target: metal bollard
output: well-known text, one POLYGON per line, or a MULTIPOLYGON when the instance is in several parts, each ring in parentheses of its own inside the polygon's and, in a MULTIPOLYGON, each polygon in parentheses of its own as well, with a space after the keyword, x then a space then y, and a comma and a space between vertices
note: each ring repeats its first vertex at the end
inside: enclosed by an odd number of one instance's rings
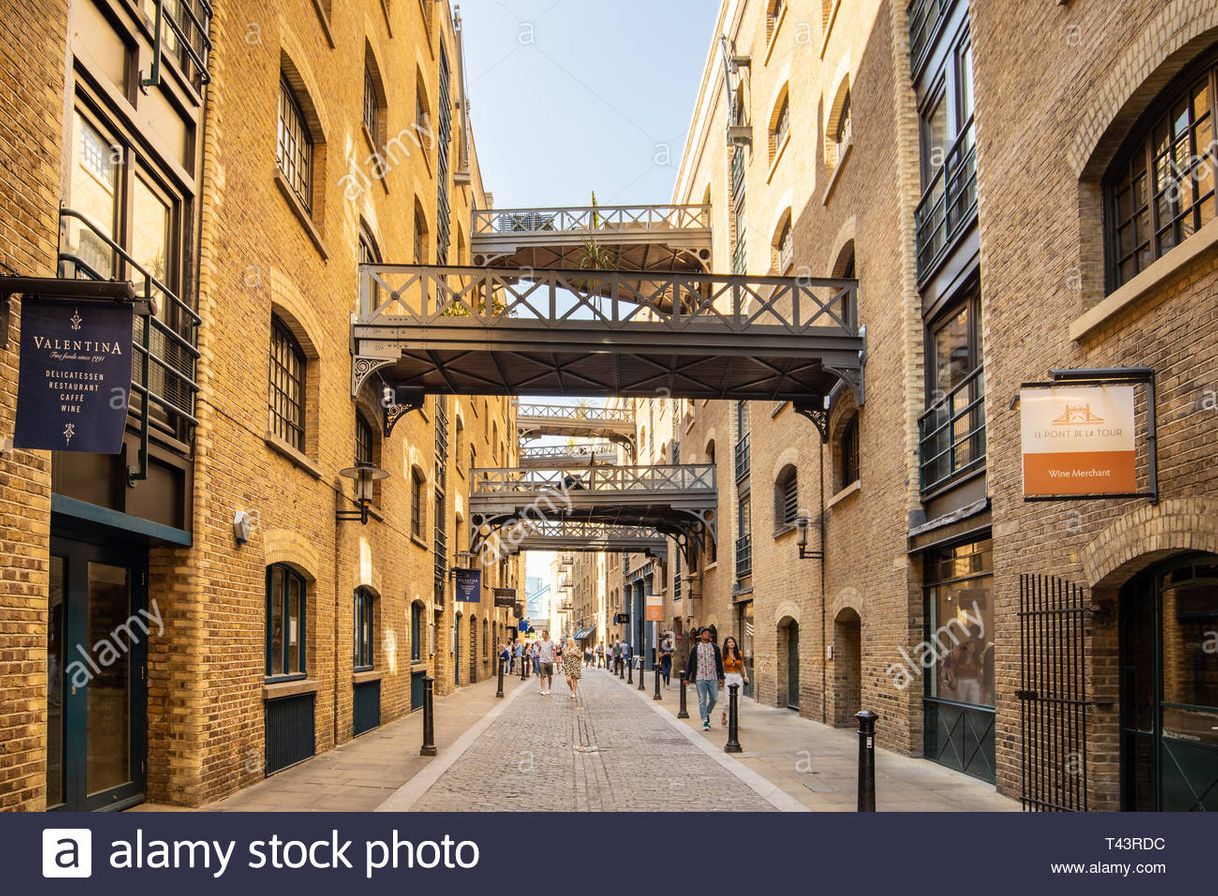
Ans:
POLYGON ((639 671, 638 690, 643 691, 645 690, 644 674, 644 659, 641 655, 639 658, 639 671))
POLYGON ((498 685, 496 696, 498 698, 504 698, 504 677, 505 673, 504 666, 504 662, 502 656, 499 658, 497 682, 498 685))
POLYGON ((627 684, 633 684, 633 657, 629 660, 625 660, 625 664, 627 669, 627 684))
POLYGON ((527 680, 528 674, 528 670, 531 660, 527 653, 522 655, 521 660, 521 680, 523 681, 527 680))
POLYGON ((662 700, 661 689, 660 691, 661 679, 661 665, 657 662, 653 667, 655 687, 653 698, 656 701, 662 700))
POLYGON ((624 661, 619 657, 617 661, 617 675, 620 680, 624 680, 625 676, 624 661))
POLYGON ((876 812, 875 791, 875 725, 880 716, 869 710, 863 710, 856 714, 859 725, 858 812, 876 812))
POLYGON ((729 715, 728 738, 724 748, 726 753, 739 753, 743 751, 739 741, 738 732, 738 693, 740 686, 735 683, 728 685, 729 695, 729 715))
POLYGON ((423 741, 419 755, 432 757, 437 755, 434 732, 434 678, 427 675, 424 679, 423 706, 423 741))
POLYGON ((686 719, 690 717, 687 711, 687 693, 686 670, 679 670, 680 682, 680 698, 679 711, 677 715, 677 719, 686 719))

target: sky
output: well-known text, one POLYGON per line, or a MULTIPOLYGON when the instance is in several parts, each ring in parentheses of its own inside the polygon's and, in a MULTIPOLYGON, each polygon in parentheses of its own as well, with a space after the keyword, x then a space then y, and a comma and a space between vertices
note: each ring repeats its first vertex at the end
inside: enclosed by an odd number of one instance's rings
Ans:
POLYGON ((486 188, 493 193, 496 208, 587 205, 594 190, 599 204, 662 203, 670 199, 718 9, 719 0, 464 0, 461 5, 473 129, 486 188))
MULTIPOLYGON (((484 182, 497 208, 589 205, 593 191, 601 205, 666 203, 670 200, 717 14, 720 0, 464 0, 461 4, 472 124, 484 182)), ((527 574, 550 582, 551 552, 527 554, 527 574)))

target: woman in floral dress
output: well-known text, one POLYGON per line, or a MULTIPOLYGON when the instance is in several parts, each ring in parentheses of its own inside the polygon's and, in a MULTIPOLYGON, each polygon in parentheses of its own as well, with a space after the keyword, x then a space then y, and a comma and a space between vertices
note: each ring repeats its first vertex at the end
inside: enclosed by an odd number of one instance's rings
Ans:
POLYGON ((566 681, 570 690, 570 699, 576 699, 579 681, 582 673, 582 657, 574 638, 568 638, 565 648, 562 653, 562 659, 566 675, 566 681))

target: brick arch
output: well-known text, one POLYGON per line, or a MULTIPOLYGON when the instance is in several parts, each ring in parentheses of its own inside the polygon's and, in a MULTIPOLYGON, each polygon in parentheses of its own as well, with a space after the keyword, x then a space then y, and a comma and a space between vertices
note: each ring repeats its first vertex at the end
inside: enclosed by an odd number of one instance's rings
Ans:
MULTIPOLYGON (((857 215, 852 215, 843 222, 834 239, 828 259, 827 271, 829 276, 837 276, 836 271, 842 258, 842 254, 847 245, 855 242, 857 226, 857 215)), ((856 274, 859 261, 856 250, 856 274)))
POLYGON ((789 465, 795 467, 798 472, 799 464, 798 460, 799 456, 798 449, 793 446, 790 446, 783 450, 776 459, 772 467, 772 472, 770 478, 772 484, 777 482, 779 475, 784 468, 789 465))
POLYGON ((307 538, 297 531, 285 529, 269 529, 264 531, 262 536, 264 560, 266 566, 282 563, 292 566, 302 573, 311 581, 317 580, 321 565, 316 546, 307 538))
POLYGON ((1108 74, 1091 94, 1094 103, 1067 147, 1067 159, 1073 170, 1083 179, 1099 178, 1116 152, 1128 130, 1153 98, 1203 49, 1218 39, 1218 6, 1210 0, 1167 0, 1158 14, 1146 24, 1140 35, 1108 69, 1108 74))
POLYGON ((282 320, 296 338, 308 358, 315 359, 322 357, 325 349, 323 338, 325 331, 314 307, 306 298, 288 274, 279 267, 271 268, 269 276, 271 311, 282 320))
POLYGON ((1166 556, 1184 551, 1199 550, 1218 554, 1218 499, 1201 497, 1166 500, 1157 506, 1143 505, 1123 515, 1105 529, 1083 549, 1080 557, 1086 583, 1094 590, 1107 590, 1115 588, 1152 563, 1166 556))
POLYGON ((791 601, 785 601, 776 608, 774 615, 775 628, 780 627, 783 620, 788 617, 794 621, 797 625, 801 625, 800 610, 798 605, 791 601))
POLYGON ((844 610, 852 610, 859 618, 861 624, 864 617, 862 593, 851 585, 839 590, 833 597, 830 608, 830 615, 835 621, 844 610))

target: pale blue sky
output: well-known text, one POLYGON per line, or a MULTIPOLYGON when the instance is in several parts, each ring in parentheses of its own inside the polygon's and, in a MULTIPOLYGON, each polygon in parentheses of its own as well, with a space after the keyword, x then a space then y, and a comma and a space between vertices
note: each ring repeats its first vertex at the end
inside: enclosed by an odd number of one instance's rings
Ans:
POLYGON ((660 203, 669 201, 719 5, 718 0, 464 0, 461 4, 473 125, 484 180, 498 207, 587 204, 594 189, 601 204, 660 203))
MULTIPOLYGON (((472 122, 484 181, 499 208, 588 204, 593 189, 601 205, 665 203, 670 199, 718 9, 720 0, 465 0, 461 4, 472 122)), ((528 555, 528 573, 550 581, 550 552, 528 555)))

